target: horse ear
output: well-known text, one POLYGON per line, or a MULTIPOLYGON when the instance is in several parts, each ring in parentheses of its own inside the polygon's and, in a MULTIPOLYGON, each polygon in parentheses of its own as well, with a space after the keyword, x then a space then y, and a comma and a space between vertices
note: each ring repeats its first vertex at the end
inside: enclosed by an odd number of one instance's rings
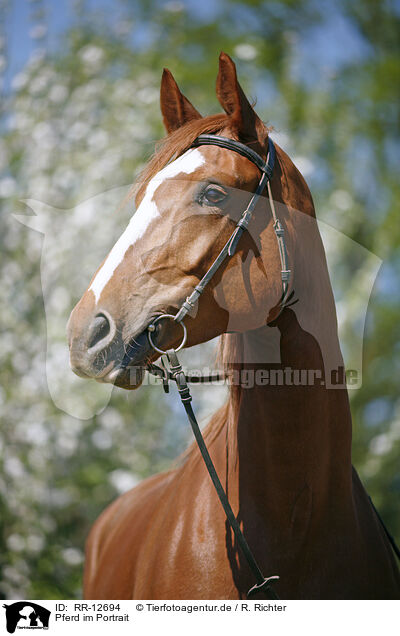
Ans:
POLYGON ((255 112, 244 93, 237 79, 236 67, 232 59, 225 53, 221 52, 219 59, 219 71, 216 84, 216 91, 218 99, 222 107, 229 116, 240 137, 246 140, 259 139, 259 134, 264 129, 264 125, 255 112))
POLYGON ((196 119, 201 119, 201 115, 181 92, 172 74, 168 69, 164 69, 161 84, 160 100, 161 110, 163 117, 164 125, 168 133, 175 131, 189 121, 196 119))

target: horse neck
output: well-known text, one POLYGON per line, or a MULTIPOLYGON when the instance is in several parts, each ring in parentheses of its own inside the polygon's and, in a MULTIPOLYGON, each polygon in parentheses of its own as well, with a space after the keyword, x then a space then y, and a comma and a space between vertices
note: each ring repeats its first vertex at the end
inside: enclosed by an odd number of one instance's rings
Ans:
MULTIPOLYGON (((347 390, 344 386, 330 389, 332 373, 336 373, 343 364, 338 338, 335 306, 323 247, 315 220, 311 215, 297 212, 299 197, 295 187, 286 191, 285 208, 290 211, 287 221, 295 297, 298 301, 293 307, 284 309, 273 325, 230 337, 236 340, 236 361, 239 350, 242 357, 242 368, 248 388, 234 389, 231 396, 230 457, 231 483, 238 483, 239 491, 252 492, 253 501, 268 502, 269 512, 274 509, 286 515, 284 500, 291 510, 300 492, 313 492, 313 506, 327 504, 333 494, 343 497, 351 497, 351 420, 347 390)), ((304 201, 304 186, 308 190, 302 178, 296 182, 304 201)), ((293 169, 283 165, 281 180, 288 181, 286 169, 293 169)), ((308 200, 312 208, 311 194, 308 200)))
MULTIPOLYGON (((329 498, 333 491, 347 489, 351 487, 351 419, 346 388, 328 388, 320 381, 325 382, 324 367, 320 349, 314 337, 300 327, 294 311, 286 308, 279 319, 280 362, 262 364, 249 362, 242 365, 240 381, 246 385, 238 390, 240 396, 232 397, 231 410, 232 421, 230 447, 234 449, 234 460, 231 465, 247 483, 248 488, 253 489, 264 497, 266 492, 286 492, 295 494, 305 486, 318 490, 321 497, 329 498)), ((243 335, 243 342, 246 359, 258 359, 263 346, 269 348, 271 335, 265 332, 268 328, 243 335)))

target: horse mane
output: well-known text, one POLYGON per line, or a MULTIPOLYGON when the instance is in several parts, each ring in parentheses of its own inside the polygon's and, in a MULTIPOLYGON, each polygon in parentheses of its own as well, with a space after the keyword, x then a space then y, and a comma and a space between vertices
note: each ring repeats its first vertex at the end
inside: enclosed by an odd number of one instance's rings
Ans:
POLYGON ((225 114, 217 114, 198 119, 192 120, 168 135, 157 143, 155 152, 144 169, 139 176, 137 183, 132 193, 138 198, 141 198, 148 183, 169 161, 179 156, 189 149, 196 138, 201 134, 217 134, 227 127, 230 118, 225 114))

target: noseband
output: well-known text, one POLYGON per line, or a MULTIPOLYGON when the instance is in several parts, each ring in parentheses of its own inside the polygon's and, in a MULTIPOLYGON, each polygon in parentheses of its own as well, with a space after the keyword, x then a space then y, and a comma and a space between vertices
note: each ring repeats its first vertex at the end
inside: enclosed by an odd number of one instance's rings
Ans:
MULTIPOLYGON (((183 348, 187 337, 187 329, 183 322, 184 318, 193 310, 205 288, 227 257, 232 257, 235 253, 241 236, 247 229, 257 203, 265 188, 267 187, 273 225, 278 245, 281 267, 282 294, 280 301, 280 312, 284 308, 288 295, 291 272, 289 268, 283 228, 276 214, 270 186, 276 155, 273 141, 268 137, 268 153, 266 161, 256 152, 240 142, 216 135, 202 134, 193 142, 192 147, 198 147, 204 145, 214 145, 236 152, 251 161, 262 173, 257 187, 230 237, 203 277, 183 303, 175 316, 171 314, 161 314, 148 327, 148 337, 150 345, 161 355, 166 354, 162 358, 163 369, 151 364, 148 369, 152 373, 163 378, 164 389, 168 392, 168 380, 176 381, 179 394, 207 469, 239 546, 256 580, 256 584, 247 593, 248 598, 261 591, 273 599, 279 598, 270 583, 280 576, 264 577, 251 551, 230 505, 208 451, 191 405, 192 398, 187 382, 195 379, 186 376, 178 359, 176 352, 183 348), (183 329, 182 340, 177 348, 164 351, 155 344, 153 338, 157 323, 166 319, 179 324, 183 329)), ((218 376, 209 376, 196 381, 211 381, 218 376)))

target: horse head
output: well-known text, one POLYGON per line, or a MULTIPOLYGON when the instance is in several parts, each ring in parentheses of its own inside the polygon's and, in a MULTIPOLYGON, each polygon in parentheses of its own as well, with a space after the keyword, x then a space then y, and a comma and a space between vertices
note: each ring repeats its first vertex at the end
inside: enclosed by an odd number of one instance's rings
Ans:
MULTIPOLYGON (((244 156, 225 148, 213 146, 191 147, 200 134, 217 134, 245 144, 265 159, 268 151, 268 129, 255 112, 238 82, 234 62, 223 52, 220 56, 216 92, 225 114, 203 117, 181 92, 170 72, 164 69, 161 86, 161 109, 167 137, 142 174, 141 184, 136 190, 136 210, 127 227, 93 277, 88 288, 72 312, 68 326, 71 367, 79 375, 113 383, 126 389, 140 386, 146 366, 158 356, 149 342, 147 328, 156 317, 166 313, 174 315, 207 270, 231 235, 237 222, 260 181, 260 169, 244 156), (129 366, 136 368, 135 380, 129 370, 129 366), (129 349, 129 364, 122 364, 129 349)), ((249 229, 242 237, 235 255, 224 263, 184 322, 188 333, 186 346, 193 346, 228 332, 243 332, 263 326, 273 321, 279 313, 282 293, 281 265, 272 219, 264 193, 249 229)), ((307 188, 300 174, 289 159, 284 174, 282 167, 283 152, 277 148, 278 155, 271 183, 272 194, 278 206, 289 177, 307 188)), ((165 349, 178 346, 182 338, 181 325, 170 321, 161 321, 153 337, 159 347, 165 349)), ((290 225, 288 209, 282 204, 280 215, 286 225, 290 225)), ((313 216, 313 209, 306 199, 303 207, 313 216)))

